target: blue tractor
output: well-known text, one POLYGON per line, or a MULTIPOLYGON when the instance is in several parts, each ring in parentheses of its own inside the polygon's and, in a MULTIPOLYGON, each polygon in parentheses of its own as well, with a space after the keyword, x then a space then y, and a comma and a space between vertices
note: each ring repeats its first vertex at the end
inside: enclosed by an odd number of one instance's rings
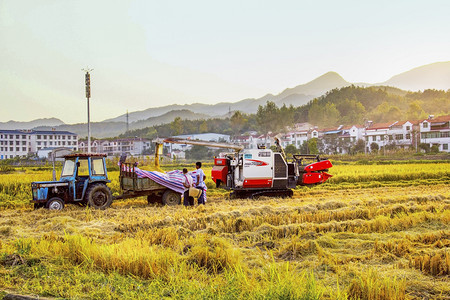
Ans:
POLYGON ((31 183, 33 200, 35 209, 43 207, 53 210, 59 210, 63 209, 65 204, 70 203, 78 203, 82 205, 88 205, 97 209, 107 209, 111 204, 113 199, 111 191, 106 184, 112 182, 108 179, 105 161, 106 154, 83 154, 77 153, 75 154, 69 154, 64 156, 64 162, 60 180, 47 181, 43 182, 35 182, 31 183))

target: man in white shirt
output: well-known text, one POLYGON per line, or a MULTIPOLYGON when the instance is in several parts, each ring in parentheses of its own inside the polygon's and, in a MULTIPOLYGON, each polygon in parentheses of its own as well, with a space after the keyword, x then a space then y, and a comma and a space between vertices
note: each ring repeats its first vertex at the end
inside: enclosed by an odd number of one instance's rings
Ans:
POLYGON ((196 188, 203 190, 199 198, 198 199, 198 204, 205 204, 205 188, 206 186, 204 181, 206 178, 206 177, 202 169, 201 170, 202 163, 200 162, 196 162, 196 170, 197 168, 196 175, 196 188))
POLYGON ((183 185, 185 188, 184 194, 183 199, 184 197, 183 204, 186 206, 193 206, 194 204, 194 198, 189 196, 189 188, 193 186, 193 179, 191 175, 187 173, 189 172, 188 171, 185 167, 183 170, 183 185))

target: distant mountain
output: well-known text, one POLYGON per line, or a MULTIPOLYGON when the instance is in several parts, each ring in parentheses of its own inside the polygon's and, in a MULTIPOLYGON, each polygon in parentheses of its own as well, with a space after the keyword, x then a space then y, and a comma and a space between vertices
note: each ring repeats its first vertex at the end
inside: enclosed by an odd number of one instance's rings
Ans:
MULTIPOLYGON (((202 104, 198 103, 182 105, 171 105, 155 108, 151 108, 141 111, 129 113, 129 118, 130 122, 134 122, 163 114, 173 110, 189 110, 193 112, 203 114, 212 117, 216 117, 225 115, 230 111, 240 111, 246 113, 255 113, 260 105, 265 105, 267 101, 274 101, 279 107, 284 104, 298 106, 305 104, 310 100, 323 94, 332 89, 350 85, 352 84, 347 82, 338 74, 334 72, 329 72, 305 84, 299 85, 293 88, 286 89, 281 93, 277 95, 268 94, 260 98, 254 99, 255 98, 245 99, 234 103, 228 102, 224 102, 212 105, 202 104)), ((126 116, 125 114, 115 118, 105 120, 104 122, 126 122, 126 116)))
POLYGON ((175 118, 179 117, 182 119, 194 120, 203 119, 207 119, 211 117, 205 114, 195 113, 189 110, 183 109, 185 110, 173 110, 166 113, 162 115, 155 117, 151 117, 145 120, 134 122, 129 125, 129 130, 135 129, 139 129, 152 126, 169 123, 173 121, 175 118))
POLYGON ((406 72, 399 74, 378 85, 384 85, 393 86, 401 89, 415 91, 429 89, 435 89, 446 90, 450 89, 450 62, 439 62, 415 68, 406 72))
POLYGON ((56 127, 64 124, 64 122, 56 118, 41 118, 43 119, 38 119, 27 122, 10 121, 6 122, 0 122, 0 129, 8 130, 25 129, 32 129, 36 127, 43 126, 56 127))
MULTIPOLYGON (((156 117, 152 117, 142 121, 134 122, 129 124, 129 130, 139 129, 172 122, 177 117, 184 119, 194 120, 199 119, 205 119, 209 117, 206 115, 194 113, 188 110, 175 110, 156 117)), ((125 132, 127 127, 126 122, 108 122, 105 121, 101 122, 91 122, 91 135, 96 138, 104 138, 117 136, 125 132)), ((87 126, 84 122, 79 124, 74 124, 70 125, 66 124, 55 127, 56 129, 75 133, 82 137, 87 136, 87 126)), ((52 128, 48 126, 35 127, 36 130, 49 130, 52 128)))
POLYGON ((335 88, 339 88, 353 84, 348 82, 341 77, 338 73, 334 72, 329 72, 305 84, 297 86, 293 88, 286 88, 283 92, 277 96, 282 99, 289 96, 294 94, 305 95, 317 95, 319 96, 335 88))

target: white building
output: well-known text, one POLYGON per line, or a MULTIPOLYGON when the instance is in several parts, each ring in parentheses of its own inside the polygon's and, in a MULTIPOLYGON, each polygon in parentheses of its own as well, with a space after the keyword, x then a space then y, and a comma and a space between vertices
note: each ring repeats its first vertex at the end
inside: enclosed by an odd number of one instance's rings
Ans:
POLYGON ((65 131, 45 131, 23 130, 0 130, 0 159, 8 159, 16 157, 24 157, 30 154, 37 154, 38 151, 46 148, 51 149, 62 147, 66 147, 75 151, 78 149, 78 138, 76 134, 65 131))
POLYGON ((366 142, 367 147, 366 151, 371 151, 370 146, 372 143, 376 143, 380 149, 387 146, 393 146, 396 148, 401 148, 410 147, 414 146, 413 123, 409 121, 395 121, 395 122, 372 124, 369 124, 366 128, 364 134, 364 138, 366 142))
MULTIPOLYGON (((127 155, 136 156, 141 155, 147 150, 151 148, 151 141, 147 139, 139 138, 127 138, 125 139, 103 140, 97 140, 91 141, 91 152, 96 153, 104 153, 110 156, 119 156, 123 153, 126 153, 127 155)), ((78 146, 81 152, 88 152, 88 145, 87 141, 80 141, 78 146)))
POLYGON ((450 142, 450 115, 446 115, 448 116, 444 116, 433 118, 431 115, 427 120, 423 120, 419 123, 420 133, 420 142, 425 143, 430 145, 430 147, 434 145, 438 145, 440 151, 446 152, 450 152, 449 148, 450 142))

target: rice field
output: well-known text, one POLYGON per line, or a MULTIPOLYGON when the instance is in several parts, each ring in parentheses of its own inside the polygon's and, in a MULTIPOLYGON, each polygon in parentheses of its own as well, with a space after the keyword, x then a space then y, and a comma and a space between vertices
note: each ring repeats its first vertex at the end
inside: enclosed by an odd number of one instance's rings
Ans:
MULTIPOLYGON (((409 163, 390 165, 337 165, 329 171, 335 176, 326 184, 310 188, 298 188, 291 199, 263 198, 252 200, 230 200, 226 190, 215 189, 209 180, 208 205, 191 208, 152 206, 143 198, 114 202, 111 208, 101 212, 69 204, 64 211, 32 210, 30 203, 30 181, 51 179, 51 172, 33 171, 0 175, 0 297, 9 292, 34 296, 76 299, 243 299, 449 299, 450 295, 450 167, 449 163, 430 164, 409 163)), ((117 172, 109 172, 113 193, 119 193, 117 172)))

